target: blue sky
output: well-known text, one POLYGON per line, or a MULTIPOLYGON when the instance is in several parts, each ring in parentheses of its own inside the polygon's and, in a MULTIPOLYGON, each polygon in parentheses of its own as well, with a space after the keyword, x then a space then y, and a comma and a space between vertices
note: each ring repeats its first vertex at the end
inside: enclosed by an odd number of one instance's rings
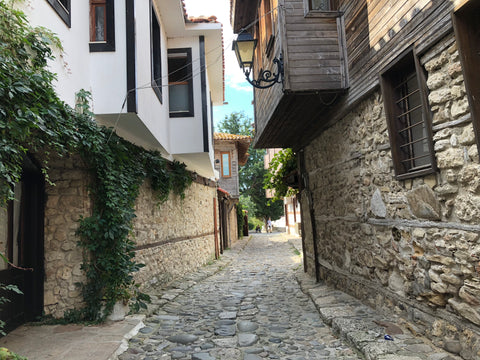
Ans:
POLYGON ((224 51, 225 55, 225 102, 229 104, 214 107, 214 121, 215 125, 233 112, 243 112, 253 120, 253 107, 252 103, 253 97, 253 88, 245 79, 231 48, 234 37, 232 29, 229 21, 230 17, 229 14, 230 0, 184 0, 188 16, 207 16, 215 15, 218 21, 223 24, 224 51))

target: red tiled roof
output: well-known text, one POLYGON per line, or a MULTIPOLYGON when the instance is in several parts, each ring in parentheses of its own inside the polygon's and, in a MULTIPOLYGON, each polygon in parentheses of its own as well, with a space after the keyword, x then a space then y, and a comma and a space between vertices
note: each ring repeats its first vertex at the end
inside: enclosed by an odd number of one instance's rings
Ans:
POLYGON ((218 191, 223 193, 229 196, 230 196, 229 192, 219 187, 217 189, 218 191))
POLYGON ((245 165, 248 159, 249 154, 247 153, 249 146, 251 142, 251 137, 247 135, 240 135, 223 133, 219 133, 215 132, 213 136, 214 141, 233 141, 237 143, 238 151, 238 161, 240 166, 245 165))
POLYGON ((188 17, 188 21, 194 23, 220 23, 217 21, 217 17, 214 15, 212 15, 208 17, 204 16, 194 17, 195 16, 188 17))
POLYGON ((235 134, 221 133, 215 132, 213 136, 214 140, 248 140, 250 143, 251 137, 247 135, 239 135, 235 134))

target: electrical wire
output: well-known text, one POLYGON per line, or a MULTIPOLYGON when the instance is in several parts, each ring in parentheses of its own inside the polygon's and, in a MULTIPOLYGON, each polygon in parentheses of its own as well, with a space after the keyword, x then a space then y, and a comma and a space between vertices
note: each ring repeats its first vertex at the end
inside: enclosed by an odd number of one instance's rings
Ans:
MULTIPOLYGON (((119 112, 113 126, 107 139, 107 143, 109 142, 113 133, 116 129, 130 93, 140 90, 158 88, 165 88, 169 86, 168 81, 169 77, 177 72, 190 67, 196 62, 200 62, 200 58, 196 58, 183 66, 156 79, 153 79, 149 82, 128 90, 125 95, 119 112), (153 82, 157 83, 160 79, 162 85, 153 85, 153 82), (164 79, 166 80, 166 84, 164 84, 164 79)), ((210 67, 215 65, 220 61, 224 61, 223 51, 226 47, 222 44, 209 50, 206 55, 216 51, 220 48, 222 48, 222 55, 220 55, 198 72, 192 74, 180 80, 182 81, 190 81, 201 75, 210 67)), ((283 9, 283 5, 279 5, 265 14, 261 17, 256 19, 240 30, 239 34, 245 32, 260 21, 263 18, 279 9, 283 9)), ((227 41, 227 48, 231 46, 236 37, 234 36, 227 41)))

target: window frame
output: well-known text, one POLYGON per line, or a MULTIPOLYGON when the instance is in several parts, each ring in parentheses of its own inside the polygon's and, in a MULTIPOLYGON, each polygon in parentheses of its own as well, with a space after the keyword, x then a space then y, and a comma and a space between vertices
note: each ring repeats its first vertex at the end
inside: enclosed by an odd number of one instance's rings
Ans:
POLYGON ((272 51, 275 37, 273 13, 272 7, 271 0, 264 0, 259 3, 259 26, 259 32, 260 48, 264 49, 266 56, 269 57, 272 51))
POLYGON ((480 24, 476 22, 480 8, 480 2, 475 2, 469 1, 452 13, 452 18, 456 41, 461 63, 467 97, 469 102, 470 108, 471 119, 476 139, 477 151, 480 155, 480 101, 473 96, 480 92, 480 74, 478 70, 479 61, 478 56, 480 53, 479 39, 474 37, 476 33, 478 38, 480 24))
POLYGON ((221 177, 224 178, 231 178, 232 176, 232 169, 231 152, 227 151, 223 152, 220 152, 220 157, 221 173, 221 177), (228 165, 229 175, 224 175, 224 160, 223 155, 228 155, 228 165))
POLYGON ((156 13, 153 5, 151 2, 150 21, 150 50, 151 56, 150 55, 151 66, 151 86, 159 101, 163 104, 163 91, 162 86, 163 82, 162 79, 163 75, 162 70, 162 59, 161 52, 162 54, 161 41, 161 28, 159 18, 156 13), (157 65, 159 74, 157 74, 156 67, 157 65), (155 47, 156 44, 159 47, 155 47))
POLYGON ((90 11, 89 15, 90 21, 90 37, 89 48, 90 52, 111 52, 115 51, 115 31, 114 0, 90 0, 89 3, 90 11), (96 41, 94 37, 95 35, 95 13, 94 8, 99 5, 105 5, 105 40, 96 41))
POLYGON ((307 17, 338 17, 338 16, 340 12, 338 9, 339 7, 338 0, 329 0, 329 10, 318 10, 312 9, 312 0, 303 0, 304 6, 304 16, 307 17))
POLYGON ((427 175, 437 171, 436 160, 434 151, 431 113, 428 101, 428 94, 426 86, 426 77, 417 55, 413 47, 408 49, 396 60, 380 73, 380 83, 382 92, 391 148, 392 158, 396 179, 402 180, 427 175), (411 155, 414 157, 403 159, 400 147, 404 146, 409 143, 404 143, 400 133, 399 125, 397 117, 400 116, 394 106, 396 97, 395 88, 398 84, 392 79, 393 75, 405 70, 414 71, 417 82, 421 110, 421 114, 426 132, 426 140, 428 147, 427 155, 430 163, 419 169, 405 169, 401 162, 415 159, 415 154, 411 155))
POLYGON ((71 28, 71 0, 66 0, 67 4, 66 8, 63 4, 62 4, 60 0, 47 0, 47 1, 63 21, 68 27, 69 28, 71 28))
MULTIPOLYGON (((168 71, 169 75, 168 83, 169 85, 169 91, 171 83, 170 80, 170 76, 173 72, 170 68, 170 64, 169 62, 171 54, 186 53, 186 66, 189 73, 187 83, 188 81, 188 94, 190 107, 189 110, 180 112, 172 112, 169 105, 169 115, 171 118, 182 117, 194 117, 194 109, 193 86, 193 79, 192 56, 192 48, 171 48, 167 50, 168 71)), ((170 100, 170 90, 169 92, 169 102, 170 100)))

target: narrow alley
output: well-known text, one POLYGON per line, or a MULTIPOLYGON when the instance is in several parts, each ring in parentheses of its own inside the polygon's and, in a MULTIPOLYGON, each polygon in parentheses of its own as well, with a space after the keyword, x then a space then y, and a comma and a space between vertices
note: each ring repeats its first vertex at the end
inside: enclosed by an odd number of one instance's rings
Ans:
POLYGON ((439 360, 451 360, 459 358, 435 347, 424 338, 414 336, 408 329, 408 325, 392 318, 386 319, 347 294, 323 284, 316 283, 302 272, 302 258, 292 244, 299 246, 300 239, 288 240, 285 234, 254 234, 249 241, 245 238, 226 251, 219 263, 207 266, 176 283, 173 288, 162 293, 154 301, 160 307, 144 320, 146 326, 129 341, 129 349, 119 356, 120 360, 183 359, 203 360, 218 359, 238 360, 273 359, 320 359, 439 360), (340 339, 348 339, 348 343, 340 339))
MULTIPOLYGON (((129 349, 118 358, 122 360, 147 359, 195 359, 199 360, 220 359, 246 359, 251 360, 264 358, 277 359, 356 359, 360 358, 346 344, 334 336, 330 328, 323 323, 312 301, 300 289, 293 272, 301 267, 301 257, 292 245, 287 242, 284 234, 255 234, 243 250, 235 256, 227 267, 193 286, 159 309, 156 313, 145 320, 146 327, 140 330, 139 334, 130 341, 129 349)), ((227 250, 228 253, 236 250, 227 250)))

